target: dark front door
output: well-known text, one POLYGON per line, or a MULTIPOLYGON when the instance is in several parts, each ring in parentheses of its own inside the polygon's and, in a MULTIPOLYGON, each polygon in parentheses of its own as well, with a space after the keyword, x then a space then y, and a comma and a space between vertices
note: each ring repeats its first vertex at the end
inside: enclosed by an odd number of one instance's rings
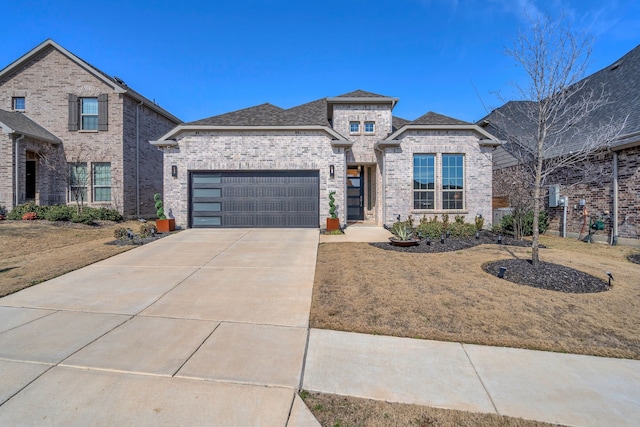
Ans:
POLYGON ((27 160, 26 163, 26 170, 25 193, 25 200, 34 200, 36 196, 36 161, 27 160))
POLYGON ((363 205, 364 193, 363 179, 360 168, 353 166, 355 167, 348 167, 347 172, 347 220, 352 221, 364 220, 364 203, 363 205))

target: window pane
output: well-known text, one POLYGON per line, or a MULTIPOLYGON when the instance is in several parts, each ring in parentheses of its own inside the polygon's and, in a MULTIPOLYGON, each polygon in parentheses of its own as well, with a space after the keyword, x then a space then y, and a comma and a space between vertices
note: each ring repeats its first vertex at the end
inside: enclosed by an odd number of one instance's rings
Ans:
POLYGON ((194 189, 193 191, 193 195, 194 197, 215 198, 221 197, 221 189, 194 189))
POLYGON ((350 122, 350 133, 358 133, 359 131, 359 122, 350 122))
POLYGON ((196 211, 200 212, 205 211, 221 211, 221 203, 219 202, 204 203, 200 202, 202 203, 194 203, 193 206, 193 210, 196 211))
POLYGON ((413 173, 414 177, 413 183, 414 193, 414 209, 435 209, 434 201, 435 197, 434 188, 435 190, 435 155, 431 154, 421 154, 419 155, 414 155, 414 169, 413 173))
POLYGON ((217 226, 221 225, 221 217, 194 217, 193 220, 193 224, 194 226, 201 225, 213 226, 217 226))
POLYGON ((111 164, 107 162, 105 163, 95 163, 93 166, 93 175, 94 197, 94 201, 99 202, 111 201, 111 164))
POLYGON ((217 184, 221 183, 221 176, 219 175, 213 175, 215 176, 207 175, 206 176, 200 175, 194 175, 193 178, 193 183, 196 184, 217 184))
POLYGON ((369 133, 373 133, 374 131, 374 123, 372 122, 366 122, 365 125, 365 132, 369 133))
POLYGON ((435 209, 434 202, 434 191, 414 191, 414 209, 435 209))
POLYGON ((81 111, 84 116, 84 114, 97 115, 98 113, 98 102, 97 98, 82 98, 81 101, 81 111))
POLYGON ((83 116, 82 119, 82 129, 85 130, 97 130, 98 128, 98 117, 96 116, 83 116))
POLYGON ((14 97, 13 100, 13 109, 16 110, 24 110, 25 108, 25 98, 23 97, 14 97))

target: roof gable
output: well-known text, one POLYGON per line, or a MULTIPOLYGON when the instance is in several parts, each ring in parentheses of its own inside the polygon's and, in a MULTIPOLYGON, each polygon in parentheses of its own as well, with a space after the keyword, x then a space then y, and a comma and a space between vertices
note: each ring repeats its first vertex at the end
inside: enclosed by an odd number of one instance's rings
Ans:
POLYGON ((336 98, 389 98, 386 96, 377 94, 370 92, 364 91, 359 89, 357 90, 340 95, 336 96, 336 98))
POLYGON ((114 76, 110 76, 72 53, 51 39, 47 39, 39 45, 34 48, 0 71, 0 81, 9 77, 30 61, 36 56, 48 49, 55 49, 82 68, 113 89, 115 92, 125 94, 139 102, 143 102, 147 107, 172 121, 176 123, 182 123, 180 119, 158 105, 127 86, 122 80, 114 76))

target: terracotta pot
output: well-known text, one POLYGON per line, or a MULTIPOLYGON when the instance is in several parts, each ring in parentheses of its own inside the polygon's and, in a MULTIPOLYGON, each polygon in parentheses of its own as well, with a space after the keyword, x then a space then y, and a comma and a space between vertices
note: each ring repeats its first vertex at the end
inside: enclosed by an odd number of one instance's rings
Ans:
POLYGON ((327 231, 339 230, 340 228, 339 218, 327 218, 326 221, 326 227, 327 231))
POLYGON ((418 245, 420 242, 418 239, 402 240, 397 239, 393 237, 389 238, 391 244, 395 246, 405 247, 414 246, 418 245))
POLYGON ((156 228, 159 233, 163 233, 170 232, 175 230, 175 221, 174 217, 169 219, 157 219, 156 222, 156 228))

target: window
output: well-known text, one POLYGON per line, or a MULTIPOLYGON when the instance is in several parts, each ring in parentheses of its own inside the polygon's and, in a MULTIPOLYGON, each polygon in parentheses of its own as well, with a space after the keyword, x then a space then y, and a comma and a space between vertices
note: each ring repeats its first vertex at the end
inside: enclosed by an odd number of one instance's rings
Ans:
POLYGON ((87 170, 87 163, 83 162, 77 163, 69 163, 70 178, 69 199, 71 201, 76 201, 83 202, 87 200, 87 183, 88 179, 87 170))
POLYGON ((69 94, 68 101, 68 130, 71 131, 85 130, 90 131, 108 131, 108 94, 101 94, 96 97, 79 97, 74 94, 69 94))
POLYGON ((464 156, 457 154, 442 154, 442 209, 455 209, 459 210, 464 208, 464 156))
POLYGON ((80 114, 81 112, 80 129, 83 130, 98 130, 98 98, 80 98, 80 114))
POLYGON ((12 100, 12 109, 15 110, 24 111, 25 109, 25 98, 23 97, 13 97, 12 100))
POLYGON ((360 132, 360 124, 361 123, 352 121, 349 125, 350 127, 350 132, 351 134, 355 134, 360 132))
POLYGON ((435 155, 431 154, 414 155, 414 209, 435 209, 435 155))
POLYGON ((365 133, 374 133, 375 131, 375 127, 374 122, 365 122, 364 129, 365 133))
POLYGON ((110 163, 93 163, 93 177, 92 181, 93 185, 93 198, 94 202, 107 202, 111 201, 111 167, 110 163))

